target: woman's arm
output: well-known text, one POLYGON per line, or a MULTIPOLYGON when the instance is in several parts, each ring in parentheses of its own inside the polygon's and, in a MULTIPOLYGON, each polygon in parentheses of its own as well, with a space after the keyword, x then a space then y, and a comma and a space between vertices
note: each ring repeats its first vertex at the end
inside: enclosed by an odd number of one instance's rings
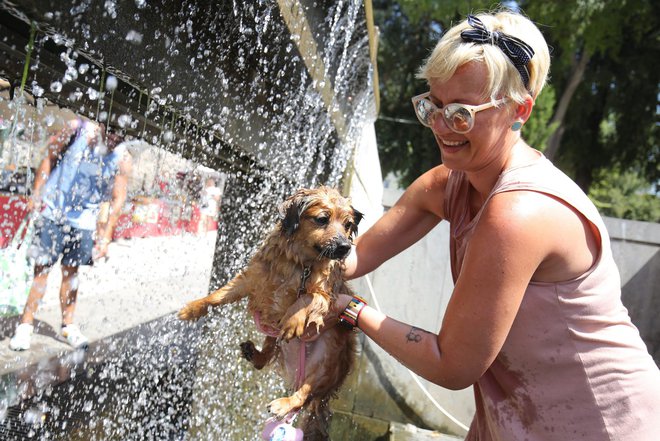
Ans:
MULTIPOLYGON (((537 198, 550 199, 544 196, 523 192, 514 192, 498 195, 488 204, 475 231, 466 254, 462 269, 446 311, 439 334, 435 334, 401 322, 387 316, 368 306, 363 309, 359 317, 358 326, 363 332, 394 357, 417 374, 441 386, 452 389, 462 389, 476 382, 491 364, 501 349, 512 325, 528 284, 537 269, 555 250, 556 234, 549 234, 557 228, 552 209, 535 209, 537 198)), ((337 305, 339 311, 348 304, 349 296, 342 296, 337 305)))

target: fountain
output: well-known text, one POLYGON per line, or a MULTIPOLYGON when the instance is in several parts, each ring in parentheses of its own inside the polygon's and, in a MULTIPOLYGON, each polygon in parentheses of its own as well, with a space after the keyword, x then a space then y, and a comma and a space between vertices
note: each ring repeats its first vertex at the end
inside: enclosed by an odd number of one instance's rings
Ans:
MULTIPOLYGON (((42 148, 49 128, 64 110, 122 129, 124 134, 145 143, 133 152, 137 170, 145 169, 143 150, 156 148, 153 177, 143 179, 141 191, 148 193, 149 201, 168 199, 168 207, 188 196, 184 188, 200 169, 226 176, 220 225, 210 255, 180 232, 188 248, 171 248, 152 257, 163 262, 177 255, 171 272, 199 254, 207 256, 201 278, 210 277, 210 286, 188 279, 178 288, 193 299, 224 283, 243 266, 275 218, 278 203, 295 188, 323 184, 345 187, 350 180, 350 165, 373 104, 373 67, 370 61, 364 2, 355 0, 335 1, 288 0, 243 2, 147 1, 38 0, 18 2, 0 1, 0 76, 5 78, 15 99, 3 99, 14 123, 25 122, 20 137, 15 127, 5 141, 11 150, 1 166, 23 162, 28 184, 35 154, 19 148, 18 138, 30 141, 24 144, 42 148), (185 176, 161 178, 179 167, 185 176), (176 188, 166 199, 164 187, 176 188)), ((224 308, 196 326, 178 322, 171 314, 173 305, 183 305, 185 298, 171 295, 168 314, 158 312, 157 303, 167 303, 155 294, 140 306, 155 311, 104 333, 86 354, 49 348, 41 360, 2 354, 6 363, 0 393, 0 435, 77 440, 134 439, 184 439, 235 440, 256 439, 266 415, 265 405, 284 388, 274 374, 254 371, 240 359, 238 344, 256 332, 240 306, 224 308)), ((133 276, 135 292, 146 292, 160 282, 144 274, 133 276)), ((130 279, 131 265, 115 268, 121 279, 130 279)), ((182 203, 177 219, 185 217, 186 204, 182 203)), ((99 319, 119 323, 121 315, 99 319)), ((105 280, 96 282, 102 290, 105 280)))

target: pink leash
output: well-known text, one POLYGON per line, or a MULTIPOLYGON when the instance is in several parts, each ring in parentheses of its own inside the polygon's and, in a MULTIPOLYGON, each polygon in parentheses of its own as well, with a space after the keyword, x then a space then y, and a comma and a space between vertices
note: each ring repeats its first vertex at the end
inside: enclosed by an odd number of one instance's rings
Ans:
MULTIPOLYGON (((302 430, 295 428, 291 425, 293 421, 300 411, 298 410, 290 412, 283 420, 284 424, 273 417, 267 419, 262 435, 263 440, 271 440, 278 439, 296 441, 302 440, 303 436, 302 430)), ((316 340, 321 335, 320 334, 305 340, 301 339, 298 360, 298 367, 296 371, 295 388, 297 390, 302 386, 305 375, 306 353, 308 343, 316 340)), ((253 317, 256 328, 263 334, 271 337, 278 338, 280 334, 280 329, 269 325, 264 325, 261 321, 259 312, 255 310, 253 317)))
MULTIPOLYGON (((295 389, 299 389, 303 383, 305 375, 306 355, 307 344, 313 342, 319 338, 320 334, 315 335, 304 339, 300 338, 301 343, 298 360, 298 368, 296 372, 295 389)), ((253 317, 257 330, 265 335, 276 338, 280 336, 280 330, 274 326, 264 325, 261 321, 259 312, 255 310, 253 317)))

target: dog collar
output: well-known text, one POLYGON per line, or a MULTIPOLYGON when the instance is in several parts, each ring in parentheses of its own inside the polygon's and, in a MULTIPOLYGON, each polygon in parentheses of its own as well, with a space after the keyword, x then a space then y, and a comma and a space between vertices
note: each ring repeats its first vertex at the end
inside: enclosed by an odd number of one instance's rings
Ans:
POLYGON ((301 283, 297 293, 298 297, 302 296, 306 292, 305 285, 311 274, 311 265, 309 266, 305 266, 303 267, 303 271, 301 275, 301 283))

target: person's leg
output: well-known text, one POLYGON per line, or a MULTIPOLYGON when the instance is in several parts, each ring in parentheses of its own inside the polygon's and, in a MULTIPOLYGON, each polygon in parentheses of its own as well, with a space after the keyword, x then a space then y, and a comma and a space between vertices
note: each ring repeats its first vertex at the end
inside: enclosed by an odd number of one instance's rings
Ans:
POLYGON ((73 319, 76 305, 78 290, 78 266, 68 266, 62 265, 62 283, 60 293, 60 302, 62 314, 62 326, 59 338, 74 348, 88 348, 88 339, 82 333, 77 325, 73 323, 73 319))
POLYGON ((78 266, 66 266, 62 265, 62 282, 60 290, 60 303, 62 315, 62 326, 66 326, 72 324, 76 305, 78 289, 78 266))
POLYGON ((33 280, 19 325, 9 343, 10 349, 18 351, 30 349, 33 330, 33 322, 40 303, 47 289, 47 281, 50 269, 57 260, 63 248, 64 236, 59 225, 42 217, 35 222, 36 230, 33 242, 30 245, 29 253, 35 260, 35 267, 33 280))
POLYGON ((88 340, 81 332, 78 326, 73 323, 76 306, 79 284, 78 272, 81 265, 90 265, 93 263, 92 252, 94 244, 93 231, 71 228, 69 234, 69 240, 63 251, 62 264, 62 284, 60 290, 60 303, 62 315, 62 330, 59 338, 75 348, 86 348, 88 345, 88 340))
POLYGON ((9 344, 9 348, 15 351, 19 351, 28 350, 31 345, 31 341, 34 330, 33 321, 40 302, 44 295, 46 290, 47 280, 50 267, 42 266, 36 266, 34 279, 26 303, 20 322, 16 329, 14 334, 10 340, 9 344))
POLYGON ((60 290, 60 303, 62 315, 62 326, 66 326, 72 324, 76 305, 79 283, 78 274, 78 270, 81 265, 90 265, 93 263, 92 252, 94 244, 93 231, 78 229, 71 227, 68 234, 69 234, 68 240, 64 248, 61 262, 62 266, 62 284, 60 290))
POLYGON ((44 295, 47 288, 47 281, 50 269, 50 266, 35 265, 34 278, 28 296, 20 323, 32 324, 34 320, 34 316, 44 295))
POLYGON ((51 268, 59 258, 64 247, 64 235, 60 226, 48 219, 41 217, 35 222, 36 229, 33 241, 28 252, 35 260, 34 277, 21 319, 21 323, 32 324, 40 302, 45 294, 47 287, 47 280, 51 268))

